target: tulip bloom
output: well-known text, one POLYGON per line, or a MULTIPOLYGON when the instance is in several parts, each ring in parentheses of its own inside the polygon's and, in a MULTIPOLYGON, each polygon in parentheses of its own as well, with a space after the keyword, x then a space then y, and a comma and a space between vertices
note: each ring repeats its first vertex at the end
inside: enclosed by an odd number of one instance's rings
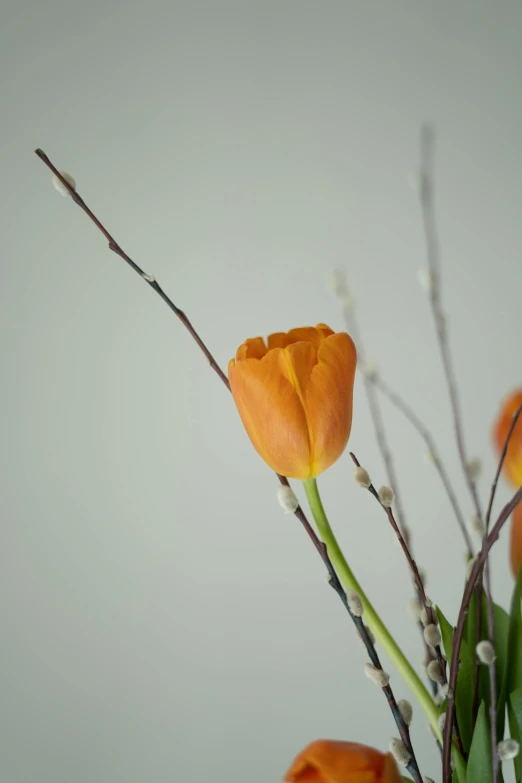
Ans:
POLYGON ((267 345, 261 337, 247 339, 237 350, 236 357, 229 362, 228 373, 231 390, 242 421, 254 447, 272 469, 283 476, 304 480, 315 477, 335 462, 345 449, 351 431, 353 387, 356 364, 356 349, 348 333, 335 333, 323 323, 314 327, 304 327, 270 335, 267 345))
MULTIPOLYGON (((505 474, 515 488, 522 486, 522 413, 511 436, 503 466, 505 474)), ((522 404, 522 388, 513 393, 505 400, 494 428, 494 441, 500 453, 503 448, 511 424, 513 416, 518 407, 522 404)), ((511 523, 511 544, 510 548, 512 569, 516 579, 518 569, 522 566, 522 503, 519 503, 513 513, 511 523)))
POLYGON ((307 746, 294 760, 284 779, 288 783, 403 783, 393 756, 389 753, 383 754, 372 748, 355 743, 327 740, 318 740, 307 746))

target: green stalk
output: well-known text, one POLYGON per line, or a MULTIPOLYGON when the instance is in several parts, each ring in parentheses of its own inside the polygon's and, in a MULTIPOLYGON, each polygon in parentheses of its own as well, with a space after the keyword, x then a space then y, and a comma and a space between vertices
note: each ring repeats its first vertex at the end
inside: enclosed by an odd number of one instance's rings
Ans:
POLYGON ((364 609, 364 620, 403 678, 415 696, 419 704, 425 713, 438 739, 442 741, 441 733, 438 724, 438 710, 429 693, 373 607, 346 561, 328 521, 319 493, 316 480, 312 478, 303 482, 310 507, 316 523, 320 538, 327 548, 328 555, 341 581, 346 589, 354 590, 361 598, 364 609))

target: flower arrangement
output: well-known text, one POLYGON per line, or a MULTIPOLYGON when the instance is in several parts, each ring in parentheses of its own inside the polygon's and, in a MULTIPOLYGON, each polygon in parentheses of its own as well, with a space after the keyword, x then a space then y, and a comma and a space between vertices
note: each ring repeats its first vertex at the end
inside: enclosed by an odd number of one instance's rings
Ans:
POLYGON ((442 303, 433 193, 432 159, 433 137, 427 128, 422 134, 422 152, 418 186, 429 265, 421 281, 427 290, 449 393, 458 452, 475 512, 474 527, 481 537, 479 552, 475 552, 459 503, 432 436, 410 406, 367 363, 352 301, 344 276, 338 273, 335 284, 349 331, 336 333, 324 324, 271 334, 266 341, 259 337, 244 340, 229 363, 227 374, 221 369, 192 324, 156 281, 129 257, 79 195, 73 177, 58 170, 42 150, 35 152, 53 173, 54 187, 80 207, 106 238, 110 247, 159 295, 186 328, 231 395, 252 445, 278 478, 277 498, 286 513, 295 515, 326 568, 330 585, 341 601, 368 653, 365 674, 382 690, 400 735, 392 739, 387 753, 348 741, 317 739, 297 755, 283 779, 297 783, 397 783, 403 779, 400 766, 415 783, 432 780, 423 775, 408 731, 414 713, 408 700, 397 701, 378 654, 380 646, 416 697, 441 752, 441 780, 446 783, 499 783, 503 778, 503 765, 513 760, 516 783, 522 783, 522 762, 519 754, 522 730, 522 388, 511 393, 503 403, 493 429, 493 442, 500 458, 485 512, 476 487, 479 462, 468 458, 463 437, 458 396, 442 303), (393 529, 412 574, 415 592, 412 604, 425 651, 426 681, 417 673, 377 613, 338 544, 321 499, 317 478, 343 454, 350 438, 354 378, 358 362, 361 369, 376 436, 387 469, 388 485, 376 489, 367 470, 352 452, 355 482, 373 496, 393 529), (460 527, 468 555, 467 577, 455 625, 426 594, 423 576, 414 559, 410 533, 405 523, 393 464, 380 409, 380 394, 396 406, 424 440, 460 527), (489 551, 511 518, 511 566, 515 582, 511 604, 506 610, 493 601, 489 572, 489 551), (493 508, 497 485, 502 473, 516 492, 496 517, 493 508), (313 522, 299 503, 289 480, 302 480, 313 522))

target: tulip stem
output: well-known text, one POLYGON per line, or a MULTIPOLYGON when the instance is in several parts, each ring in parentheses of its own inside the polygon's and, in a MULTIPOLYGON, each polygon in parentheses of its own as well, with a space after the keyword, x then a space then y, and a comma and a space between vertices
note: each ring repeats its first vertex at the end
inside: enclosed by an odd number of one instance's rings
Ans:
POLYGON ((316 523, 321 540, 326 546, 329 557, 345 588, 355 591, 361 598, 364 609, 364 620, 375 636, 415 696, 419 704, 425 713, 437 737, 441 742, 441 735, 438 723, 438 710, 429 693, 400 648, 395 641, 367 597, 346 560, 331 528, 320 497, 316 479, 312 478, 303 482, 310 507, 316 523))

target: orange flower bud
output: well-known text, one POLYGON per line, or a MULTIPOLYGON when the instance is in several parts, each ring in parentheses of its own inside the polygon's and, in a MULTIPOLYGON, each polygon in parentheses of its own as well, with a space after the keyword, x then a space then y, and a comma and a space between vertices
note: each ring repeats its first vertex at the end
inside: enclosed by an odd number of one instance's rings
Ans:
POLYGON ((236 357, 229 362, 228 375, 232 393, 241 418, 252 443, 260 455, 274 471, 284 476, 303 480, 317 476, 335 462, 345 449, 351 430, 353 389, 356 361, 356 349, 348 333, 335 333, 323 323, 316 326, 293 329, 287 333, 278 333, 268 336, 268 347, 261 337, 246 340, 237 350, 236 357))
MULTIPOLYGON (((515 488, 522 486, 522 414, 518 420, 510 440, 504 463, 504 472, 515 488)), ((495 444, 500 454, 502 450, 515 412, 522 403, 522 389, 518 389, 513 393, 504 401, 499 415, 495 424, 493 433, 495 444)))
POLYGON ((395 761, 390 753, 384 754, 372 748, 355 743, 327 740, 317 740, 306 747, 294 760, 284 779, 288 783, 403 783, 395 761))
POLYGON ((510 556, 511 554, 511 566, 514 577, 517 578, 519 569, 522 567, 522 501, 517 504, 514 510, 511 521, 510 556))
MULTIPOLYGON (((518 420, 510 439, 504 463, 504 473, 516 489, 522 485, 522 414, 518 420)), ((502 450, 515 412, 522 403, 522 389, 518 389, 507 398, 503 404, 493 432, 495 443, 499 452, 502 450)), ((519 503, 513 513, 511 521, 511 544, 510 548, 512 572, 516 578, 522 562, 522 503, 519 503)))

